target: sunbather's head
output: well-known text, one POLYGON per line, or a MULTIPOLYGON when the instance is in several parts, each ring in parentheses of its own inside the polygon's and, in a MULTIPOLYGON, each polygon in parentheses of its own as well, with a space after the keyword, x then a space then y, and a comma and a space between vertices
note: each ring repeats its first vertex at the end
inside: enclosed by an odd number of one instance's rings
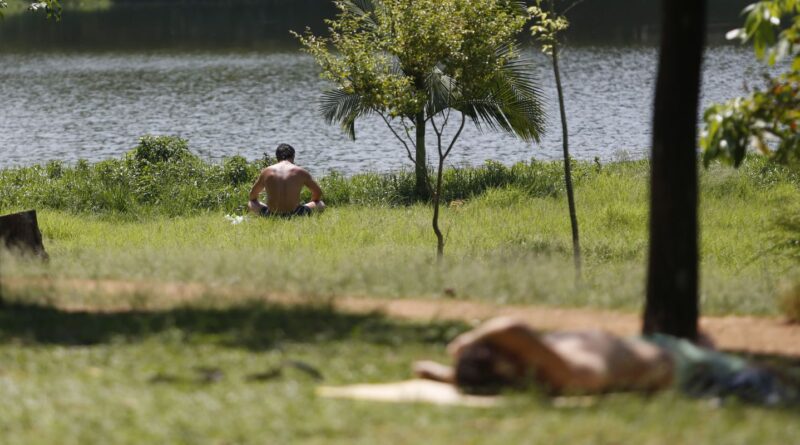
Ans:
POLYGON ((289 160, 287 161, 293 162, 295 157, 295 151, 293 147, 288 144, 282 144, 277 147, 276 152, 276 159, 279 161, 289 160))
POLYGON ((479 342, 463 349, 455 363, 455 383, 466 392, 485 394, 497 393, 502 389, 519 385, 526 371, 519 362, 512 357, 487 343, 479 342))

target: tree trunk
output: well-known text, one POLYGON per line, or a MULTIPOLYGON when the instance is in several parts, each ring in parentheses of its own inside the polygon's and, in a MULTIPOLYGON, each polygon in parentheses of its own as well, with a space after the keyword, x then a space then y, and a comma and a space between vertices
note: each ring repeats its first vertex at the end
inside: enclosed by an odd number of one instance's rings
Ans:
POLYGON ((698 307, 698 238, 697 207, 698 203, 696 133, 702 55, 705 31, 706 0, 662 0, 663 19, 661 47, 654 109, 653 142, 651 165, 650 237, 646 303, 643 330, 646 334, 658 332, 691 339, 697 339, 698 307))
POLYGON ((443 171, 444 159, 440 157, 437 170, 436 189, 433 195, 433 213, 432 226, 437 238, 437 261, 441 261, 443 259, 444 249, 444 238, 439 226, 440 198, 442 189, 443 171))
POLYGON ((23 212, 0 216, 0 240, 6 248, 18 250, 25 253, 29 253, 37 256, 47 261, 48 256, 44 248, 35 209, 23 212))
POLYGON ((573 253, 573 257, 577 283, 581 283, 582 271, 582 261, 579 235, 579 231, 571 173, 571 162, 569 153, 568 130, 560 72, 558 61, 558 44, 554 41, 552 49, 552 60, 557 90, 562 128, 562 134, 565 180, 572 233, 573 253))
POLYGON ((415 192, 418 199, 427 200, 430 196, 427 184, 427 163, 426 159, 425 132, 426 125, 424 112, 420 112, 415 116, 416 138, 416 151, 415 156, 416 160, 415 171, 415 192))

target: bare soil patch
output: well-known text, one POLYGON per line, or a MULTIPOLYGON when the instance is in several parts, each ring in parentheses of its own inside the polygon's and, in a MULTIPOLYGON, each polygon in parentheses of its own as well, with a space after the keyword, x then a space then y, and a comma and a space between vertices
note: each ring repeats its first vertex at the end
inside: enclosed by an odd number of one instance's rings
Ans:
MULTIPOLYGON (((160 310, 195 301, 225 300, 225 302, 258 300, 282 304, 331 303, 337 310, 357 313, 380 312, 389 317, 418 321, 455 320, 476 323, 495 316, 508 315, 517 317, 542 330, 562 330, 601 329, 625 336, 639 334, 640 314, 607 310, 516 305, 498 305, 449 299, 401 299, 393 300, 351 296, 321 297, 292 295, 227 287, 215 287, 192 283, 160 283, 112 280, 4 278, 0 283, 0 289, 11 294, 43 292, 50 295, 75 294, 89 294, 106 303, 97 305, 77 304, 57 304, 60 309, 76 311, 124 311, 134 309, 160 310)), ((720 349, 762 354, 771 354, 800 357, 800 325, 789 323, 782 319, 770 317, 726 316, 701 318, 701 327, 720 349)))

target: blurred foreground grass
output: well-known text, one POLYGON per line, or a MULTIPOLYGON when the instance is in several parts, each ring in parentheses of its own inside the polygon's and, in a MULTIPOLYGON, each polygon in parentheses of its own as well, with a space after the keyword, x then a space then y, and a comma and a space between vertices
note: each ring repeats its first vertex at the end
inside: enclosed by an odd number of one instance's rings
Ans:
POLYGON ((201 307, 116 313, 72 312, 30 305, 6 306, 0 313, 0 397, 0 429, 4 445, 109 443, 240 444, 339 443, 343 444, 410 443, 443 444, 551 443, 636 444, 793 444, 800 432, 796 411, 746 407, 733 402, 719 407, 707 400, 689 400, 668 392, 653 396, 626 394, 609 395, 584 408, 557 408, 535 393, 514 394, 499 408, 483 409, 325 399, 314 396, 314 386, 393 381, 409 378, 411 362, 420 358, 444 360, 444 345, 452 336, 468 327, 455 323, 414 324, 389 320, 377 315, 350 315, 333 312, 323 306, 285 307, 252 303, 225 308, 201 307), (288 361, 299 362, 322 373, 322 381, 299 369, 286 368, 278 375, 270 371, 288 361))

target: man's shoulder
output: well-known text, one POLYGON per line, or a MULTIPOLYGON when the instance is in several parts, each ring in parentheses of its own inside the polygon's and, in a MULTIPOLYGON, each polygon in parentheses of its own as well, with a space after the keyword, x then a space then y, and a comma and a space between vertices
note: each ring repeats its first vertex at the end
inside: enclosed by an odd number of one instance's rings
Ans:
POLYGON ((296 166, 293 166, 292 171, 293 173, 299 176, 309 176, 310 178, 310 173, 305 169, 299 166, 294 165, 296 166))

